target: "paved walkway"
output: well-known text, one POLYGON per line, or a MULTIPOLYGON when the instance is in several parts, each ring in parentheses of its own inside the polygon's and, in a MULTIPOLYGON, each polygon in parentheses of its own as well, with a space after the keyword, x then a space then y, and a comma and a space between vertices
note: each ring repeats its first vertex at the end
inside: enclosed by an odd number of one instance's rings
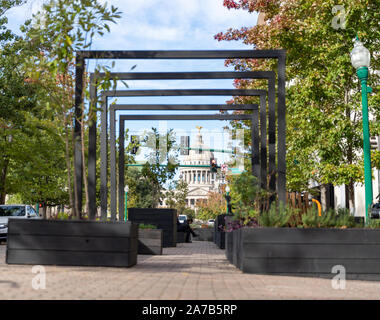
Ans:
POLYGON ((5 260, 6 245, 2 244, 0 248, 0 299, 143 299, 155 300, 160 299, 172 300, 179 299, 228 299, 332 299, 380 299, 380 282, 358 281, 347 281, 345 290, 334 290, 329 279, 271 276, 244 274, 232 265, 225 259, 224 250, 220 250, 211 242, 199 242, 179 244, 176 248, 165 248, 163 256, 139 256, 137 265, 131 268, 73 267, 46 266, 46 289, 36 290, 32 288, 32 281, 36 274, 32 273, 32 266, 18 265, 6 265, 5 260))

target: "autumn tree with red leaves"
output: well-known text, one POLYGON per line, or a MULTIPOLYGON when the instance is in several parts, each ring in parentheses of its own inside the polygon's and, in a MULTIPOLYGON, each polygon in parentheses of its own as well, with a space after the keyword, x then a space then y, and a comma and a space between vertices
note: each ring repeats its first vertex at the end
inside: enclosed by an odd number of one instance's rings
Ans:
MULTIPOLYGON (((369 85, 373 87, 375 94, 379 88, 379 76, 374 72, 379 70, 380 62, 379 50, 380 46, 380 2, 376 0, 341 0, 338 7, 336 0, 224 0, 223 5, 229 9, 261 12, 260 24, 219 32, 214 38, 219 41, 240 41, 257 49, 285 49, 287 53, 287 66, 286 70, 287 84, 287 187, 289 191, 308 191, 311 179, 322 185, 329 183, 336 185, 347 185, 349 196, 349 208, 354 209, 354 183, 363 182, 362 129, 361 100, 359 82, 351 63, 349 54, 353 47, 353 40, 357 34, 371 53, 371 65, 369 85)), ((237 71, 258 70, 275 70, 273 62, 258 60, 226 60, 226 65, 233 65, 237 71)), ((380 95, 376 94, 369 97, 370 112, 374 115, 374 119, 380 119, 380 95)), ((234 84, 236 88, 265 88, 265 83, 252 80, 235 80, 234 84)), ((378 121, 372 120, 370 124, 371 137, 380 134, 380 126, 378 121)), ((253 98, 235 97, 235 102, 250 102, 253 98)))

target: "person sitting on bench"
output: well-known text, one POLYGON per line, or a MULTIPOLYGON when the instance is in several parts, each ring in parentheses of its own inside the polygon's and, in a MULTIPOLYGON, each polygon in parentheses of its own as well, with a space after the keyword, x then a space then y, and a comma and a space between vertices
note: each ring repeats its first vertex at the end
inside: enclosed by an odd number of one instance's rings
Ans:
POLYGON ((189 218, 182 223, 181 224, 177 218, 177 231, 186 233, 185 241, 186 243, 190 243, 192 242, 190 239, 190 235, 191 233, 193 237, 197 237, 198 235, 194 232, 190 226, 190 225, 193 221, 193 219, 189 218))

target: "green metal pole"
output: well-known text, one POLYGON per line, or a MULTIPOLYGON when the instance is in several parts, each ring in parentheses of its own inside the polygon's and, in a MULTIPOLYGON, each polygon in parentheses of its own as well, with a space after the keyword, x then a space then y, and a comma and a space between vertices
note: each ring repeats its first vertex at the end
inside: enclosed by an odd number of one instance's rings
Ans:
POLYGON ((368 75, 368 67, 362 67, 357 70, 357 74, 359 79, 361 83, 362 103, 363 132, 363 141, 364 163, 365 191, 366 221, 367 224, 369 221, 369 210, 373 200, 372 181, 371 157, 370 150, 369 120, 368 111, 367 83, 368 75))
POLYGON ((125 210, 124 217, 124 221, 127 221, 128 217, 127 216, 127 194, 129 193, 125 192, 125 210))
POLYGON ((226 192, 227 198, 226 196, 227 204, 227 209, 226 212, 228 216, 229 214, 229 192, 226 192))

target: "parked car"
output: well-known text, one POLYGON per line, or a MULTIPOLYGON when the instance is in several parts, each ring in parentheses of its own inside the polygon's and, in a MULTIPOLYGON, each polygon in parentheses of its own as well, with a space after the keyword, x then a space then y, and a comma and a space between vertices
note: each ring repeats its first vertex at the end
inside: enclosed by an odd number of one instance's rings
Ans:
POLYGON ((215 219, 209 219, 207 223, 209 226, 213 226, 215 222, 215 219))
POLYGON ((21 204, 19 205, 0 205, 0 242, 7 239, 8 228, 8 224, 9 218, 13 218, 17 219, 23 218, 38 219, 40 218, 32 206, 28 205, 21 204))
POLYGON ((179 215, 178 218, 179 222, 182 223, 186 222, 187 220, 187 215, 179 215))

